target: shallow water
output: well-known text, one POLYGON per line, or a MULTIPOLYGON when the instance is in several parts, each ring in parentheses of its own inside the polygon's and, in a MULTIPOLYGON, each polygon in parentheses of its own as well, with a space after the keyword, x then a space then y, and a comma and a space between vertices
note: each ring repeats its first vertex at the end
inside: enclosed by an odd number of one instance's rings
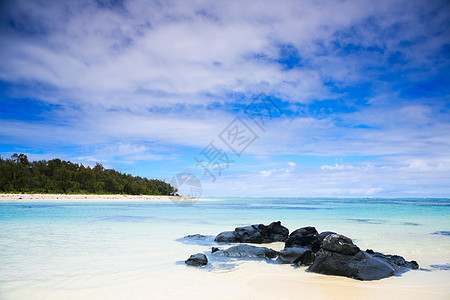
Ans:
MULTIPOLYGON (((450 199, 390 199, 222 198, 211 201, 201 200, 190 207, 179 207, 170 202, 74 203, 0 203, 0 299, 149 299, 185 298, 244 299, 297 299, 307 297, 318 299, 376 299, 381 298, 450 299, 450 236, 445 233, 450 231, 450 199), (279 220, 292 231, 298 228, 313 225, 320 231, 335 231, 351 237, 361 249, 371 248, 384 253, 403 255, 407 260, 417 260, 422 269, 408 272, 400 276, 372 282, 362 282, 342 277, 326 276, 305 272, 305 268, 296 268, 259 261, 236 261, 203 268, 186 267, 183 261, 193 253, 210 251, 210 244, 186 244, 175 240, 186 235, 198 233, 211 235, 243 225, 258 223, 266 224, 279 220)), ((282 242, 268 245, 276 250, 283 247, 282 242)))

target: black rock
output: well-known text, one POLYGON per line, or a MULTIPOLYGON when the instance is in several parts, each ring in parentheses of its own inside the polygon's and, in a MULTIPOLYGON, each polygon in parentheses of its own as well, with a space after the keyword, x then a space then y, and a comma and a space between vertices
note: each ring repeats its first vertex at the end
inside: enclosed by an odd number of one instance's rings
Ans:
POLYGON ((310 249, 304 248, 293 247, 291 248, 287 248, 283 250, 280 251, 278 257, 277 261, 283 264, 289 264, 306 265, 310 265, 313 263, 314 259, 314 254, 310 249))
POLYGON ((262 224, 258 224, 260 225, 252 225, 243 227, 239 227, 235 228, 235 231, 236 241, 240 242, 249 243, 262 243, 266 242, 267 231, 267 227, 262 224))
POLYGON ((322 231, 319 235, 322 240, 324 240, 326 236, 330 235, 331 234, 336 234, 335 232, 327 231, 323 232, 322 231))
POLYGON ((282 226, 280 221, 276 221, 278 222, 273 222, 269 225, 267 230, 269 239, 274 242, 283 242, 287 239, 289 235, 289 231, 286 227, 282 226))
POLYGON ((202 266, 207 264, 208 262, 207 256, 201 253, 197 253, 197 254, 192 255, 184 262, 187 264, 193 266, 202 266))
POLYGON ((406 261, 402 256, 396 255, 383 254, 383 253, 373 251, 372 249, 367 249, 366 252, 372 256, 381 259, 386 262, 392 266, 397 270, 401 268, 416 269, 420 268, 417 262, 413 260, 411 261, 406 261))
POLYGON ((310 271, 321 274, 343 276, 360 280, 376 280, 389 277, 395 273, 395 269, 391 265, 380 259, 373 257, 364 251, 360 251, 354 255, 347 255, 322 249, 319 252, 313 264, 307 269, 310 271))
POLYGON ((318 253, 313 263, 308 270, 318 273, 329 275, 335 275, 348 277, 361 280, 376 280, 389 277, 395 274, 395 272, 410 269, 418 269, 418 264, 414 261, 408 262, 403 257, 396 255, 386 255, 369 249, 362 251, 354 244, 350 238, 337 234, 332 234, 325 237, 323 241, 323 247, 318 253))
POLYGON ((345 236, 338 234, 331 234, 327 236, 326 236, 322 244, 323 249, 329 251, 347 255, 354 255, 360 251, 360 249, 355 245, 353 243, 351 239, 345 236))
POLYGON ((213 252, 213 255, 221 256, 234 257, 239 257, 260 258, 265 258, 270 259, 276 257, 278 254, 278 252, 272 249, 264 247, 259 247, 243 244, 231 247, 225 250, 217 250, 213 252))
POLYGON ((280 221, 274 222, 267 226, 262 224, 258 224, 242 227, 238 227, 233 231, 229 231, 223 232, 216 236, 215 240, 216 242, 239 243, 262 243, 281 242, 285 241, 288 236, 289 231, 286 227, 282 226, 280 221))
POLYGON ((305 253, 305 254, 297 264, 300 265, 309 266, 315 261, 316 253, 315 253, 311 251, 309 254, 309 252, 305 253))
POLYGON ((215 237, 214 241, 219 242, 233 243, 236 242, 236 238, 235 233, 234 231, 226 231, 220 233, 215 237))
POLYGON ((304 227, 299 229, 298 229, 291 233, 287 239, 285 243, 285 248, 294 247, 298 247, 311 249, 313 252, 317 252, 321 247, 321 240, 320 236, 315 227, 304 227))
MULTIPOLYGON (((245 244, 240 244, 224 250, 214 247, 211 251, 212 255, 236 258, 258 258, 271 259, 278 256, 277 262, 284 264, 307 265, 309 271, 329 275, 343 276, 360 280, 379 280, 410 269, 419 269, 417 261, 406 261, 403 257, 396 255, 387 255, 368 249, 364 251, 360 250, 350 238, 330 231, 326 231, 319 234, 314 227, 305 227, 295 230, 289 236, 289 230, 278 221, 268 225, 258 224, 236 228, 232 231, 221 232, 213 241, 231 243, 267 243, 285 241, 285 249, 279 252, 269 248, 252 246, 245 244)), ((207 264, 206 256, 197 253, 189 258, 185 263, 195 265, 202 265, 207 264), (205 261, 199 263, 195 261, 200 261, 204 256, 205 261)), ((208 237, 200 235, 193 235, 184 238, 203 240, 208 237)), ((436 232, 436 234, 447 234, 447 232, 436 232)))

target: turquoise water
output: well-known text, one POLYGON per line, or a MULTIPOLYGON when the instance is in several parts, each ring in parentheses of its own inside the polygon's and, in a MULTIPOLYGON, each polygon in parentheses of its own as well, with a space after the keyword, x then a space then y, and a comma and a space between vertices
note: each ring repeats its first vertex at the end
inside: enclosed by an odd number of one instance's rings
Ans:
POLYGON ((0 203, 0 217, 2 233, 0 247, 5 247, 4 238, 9 236, 7 232, 31 229, 35 231, 61 226, 73 226, 88 229, 120 227, 129 228, 152 226, 172 227, 175 225, 179 226, 177 231, 181 235, 196 232, 214 235, 221 231, 230 230, 237 226, 259 223, 268 223, 279 220, 292 231, 297 228, 312 225, 320 231, 330 230, 340 232, 356 239, 372 239, 369 233, 374 236, 381 234, 390 233, 391 237, 400 234, 409 234, 438 239, 442 236, 429 234, 439 231, 450 231, 450 199, 381 199, 281 198, 223 198, 210 201, 199 201, 189 207, 176 206, 172 202, 100 203, 0 203))
MULTIPOLYGON (((450 199, 367 199, 243 198, 223 198, 207 200, 200 200, 190 207, 175 206, 172 202, 50 203, 0 203, 0 299, 18 299, 64 297, 80 293, 80 297, 95 295, 82 294, 87 291, 101 292, 102 287, 106 286, 112 289, 114 285, 126 285, 146 277, 155 279, 156 274, 164 274, 169 277, 183 276, 186 268, 179 263, 193 253, 207 251, 209 247, 198 245, 185 245, 174 240, 186 235, 197 233, 214 235, 222 231, 231 230, 238 226, 259 223, 268 223, 279 220, 292 231, 303 226, 315 226, 319 232, 329 230, 341 233, 353 238, 361 248, 372 248, 378 251, 403 255, 409 260, 416 259, 423 268, 434 272, 429 265, 450 263, 450 236, 444 234, 450 232, 450 199)), ((159 285, 169 284, 164 280, 159 285)), ((449 271, 443 274, 448 277, 449 271)))

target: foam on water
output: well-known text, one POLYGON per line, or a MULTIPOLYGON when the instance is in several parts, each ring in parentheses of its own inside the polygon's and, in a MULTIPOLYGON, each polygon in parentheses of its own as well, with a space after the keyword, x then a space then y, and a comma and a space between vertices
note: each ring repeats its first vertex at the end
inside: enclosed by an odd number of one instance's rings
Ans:
MULTIPOLYGON (((421 298, 448 298, 450 294, 450 272, 447 267, 450 262, 450 237, 444 233, 450 231, 450 199, 384 199, 228 198, 215 201, 200 201, 191 207, 178 207, 171 202, 105 203, 0 203, 0 299, 28 299, 32 298, 53 299, 84 299, 161 298, 237 298, 266 299, 294 297, 301 291, 305 297, 328 298, 337 292, 352 298, 379 298, 390 291, 397 296, 399 290, 410 299, 421 298), (292 231, 303 226, 314 226, 320 231, 335 231, 351 237, 362 249, 369 248, 386 253, 399 254, 410 260, 417 260, 424 270, 412 271, 401 276, 375 282, 360 282, 346 278, 326 276, 304 272, 304 268, 295 269, 290 266, 270 264, 263 261, 238 261, 219 263, 208 269, 188 268, 182 262, 193 253, 210 251, 211 240, 200 243, 183 243, 177 239, 190 234, 215 235, 222 231, 231 230, 238 226, 260 223, 266 224, 278 220, 292 231)), ((281 250, 283 243, 267 246, 281 250)))

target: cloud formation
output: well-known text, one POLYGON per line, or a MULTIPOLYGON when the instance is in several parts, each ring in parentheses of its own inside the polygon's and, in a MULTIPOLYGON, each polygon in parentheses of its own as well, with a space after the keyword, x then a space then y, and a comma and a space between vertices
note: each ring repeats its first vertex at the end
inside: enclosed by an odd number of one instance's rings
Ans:
MULTIPOLYGON (((450 147, 449 92, 449 4, 445 1, 280 1, 225 1, 81 1, 45 2, 31 1, 2 2, 0 10, 0 88, 3 111, 0 115, 0 136, 3 140, 2 153, 25 152, 46 157, 50 154, 86 161, 96 159, 110 166, 127 170, 129 165, 151 161, 167 161, 172 167, 160 166, 152 170, 149 165, 136 171, 142 176, 170 175, 178 169, 195 170, 193 157, 220 133, 237 115, 251 123, 242 110, 260 93, 265 93, 280 105, 284 114, 270 122, 265 131, 258 131, 259 139, 247 148, 245 154, 222 180, 239 181, 244 178, 258 186, 267 186, 269 181, 282 173, 272 170, 289 170, 298 181, 280 183, 280 188, 273 195, 304 195, 304 191, 295 192, 290 186, 313 179, 312 194, 343 195, 409 195, 407 179, 399 186, 387 184, 392 176, 406 173, 413 187, 416 179, 424 180, 419 193, 446 196, 450 182, 435 179, 433 172, 449 176, 450 147), (360 165, 350 164, 315 163, 308 173, 294 173, 306 162, 336 157, 373 166, 374 170, 369 172, 360 165), (343 183, 353 178, 361 178, 356 189, 343 183), (329 189, 318 188, 321 184, 335 182, 329 189), (343 181, 333 179, 338 171, 343 181)), ((211 186, 211 194, 227 194, 227 188, 211 186)))

